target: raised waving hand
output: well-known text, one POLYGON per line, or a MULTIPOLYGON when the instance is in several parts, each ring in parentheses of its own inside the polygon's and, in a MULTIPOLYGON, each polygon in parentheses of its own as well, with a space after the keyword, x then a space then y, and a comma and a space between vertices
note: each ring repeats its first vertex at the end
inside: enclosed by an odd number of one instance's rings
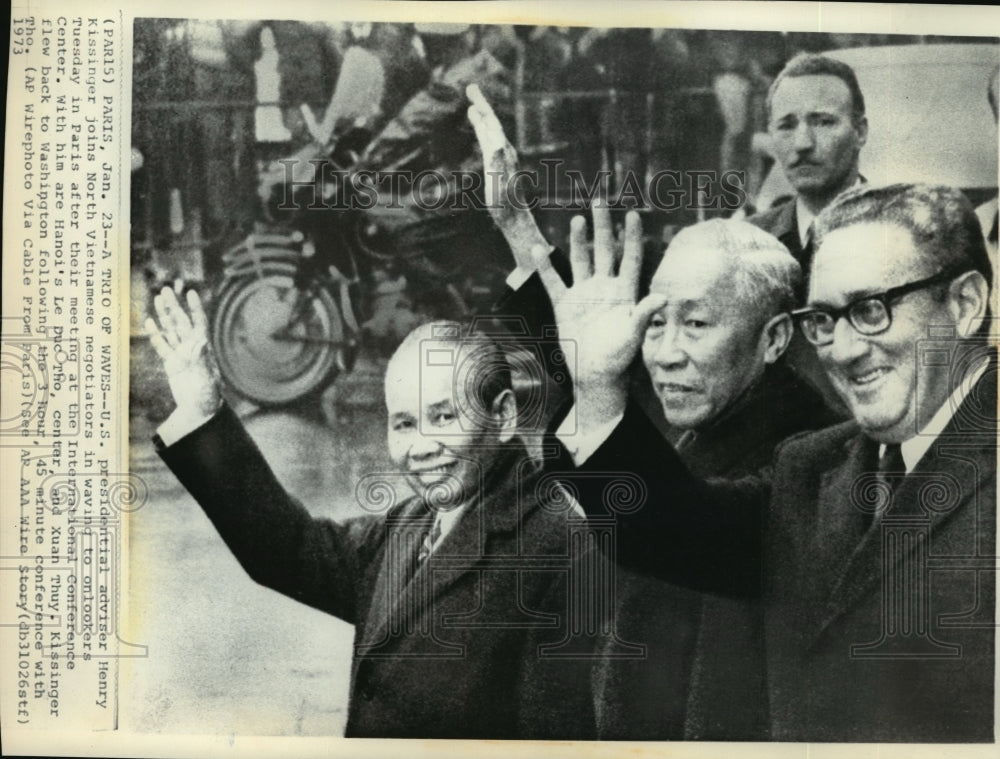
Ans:
POLYGON ((516 193, 514 178, 518 170, 518 159, 516 150, 508 139, 497 116, 477 85, 468 85, 466 92, 471 104, 468 110, 468 117, 473 127, 483 156, 484 176, 484 194, 489 213, 510 247, 517 266, 527 271, 532 271, 535 267, 532 251, 537 246, 543 246, 548 254, 548 243, 538 227, 531 212, 516 193))
POLYGON ((647 324, 652 315, 666 304, 665 296, 653 293, 636 302, 642 257, 642 232, 639 214, 632 210, 626 217, 622 258, 616 272, 616 247, 609 208, 596 204, 593 208, 594 238, 592 254, 587 244, 585 219, 580 215, 573 218, 570 231, 570 255, 574 285, 567 287, 549 261, 547 249, 539 247, 534 250, 539 274, 552 302, 562 347, 569 360, 573 381, 578 423, 582 429, 609 421, 624 411, 628 385, 627 370, 640 349, 647 324))
POLYGON ((210 350, 207 319, 198 294, 192 290, 188 291, 186 297, 189 314, 180 303, 173 288, 165 286, 153 299, 157 319, 148 318, 145 324, 153 346, 161 360, 177 409, 175 414, 189 420, 198 420, 212 415, 220 408, 222 396, 218 369, 210 350))

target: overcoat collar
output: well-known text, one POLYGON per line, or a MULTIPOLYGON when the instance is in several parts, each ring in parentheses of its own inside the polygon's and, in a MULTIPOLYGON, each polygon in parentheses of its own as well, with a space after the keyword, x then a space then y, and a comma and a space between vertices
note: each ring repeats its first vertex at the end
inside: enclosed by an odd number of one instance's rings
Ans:
POLYGON ((465 574, 493 553, 491 548, 496 539, 520 528, 528 514, 539 506, 539 500, 535 490, 539 480, 538 467, 530 458, 522 443, 518 441, 506 447, 499 455, 493 475, 483 479, 480 498, 469 504, 450 532, 441 540, 430 560, 416 564, 419 548, 432 523, 433 511, 419 498, 412 498, 399 507, 398 512, 387 517, 385 554, 377 578, 363 638, 358 647, 359 654, 378 647, 387 639, 387 626, 419 624, 419 617, 433 613, 432 599, 438 598, 465 574), (439 571, 436 564, 446 564, 454 569, 439 571))
POLYGON ((870 593, 877 591, 887 568, 883 568, 883 561, 903 562, 910 559, 914 551, 928 549, 921 541, 914 541, 906 549, 884 557, 884 535, 905 526, 918 527, 931 541, 934 534, 970 504, 996 475, 996 399, 997 391, 996 358, 994 353, 988 369, 932 445, 911 472, 900 480, 881 518, 850 545, 851 536, 858 536, 856 523, 862 510, 873 505, 878 486, 874 470, 877 459, 877 444, 860 434, 845 442, 841 465, 827 471, 822 478, 819 495, 818 532, 833 542, 825 548, 834 552, 831 561, 835 566, 839 563, 838 550, 846 551, 846 559, 834 573, 818 630, 818 635, 870 593))

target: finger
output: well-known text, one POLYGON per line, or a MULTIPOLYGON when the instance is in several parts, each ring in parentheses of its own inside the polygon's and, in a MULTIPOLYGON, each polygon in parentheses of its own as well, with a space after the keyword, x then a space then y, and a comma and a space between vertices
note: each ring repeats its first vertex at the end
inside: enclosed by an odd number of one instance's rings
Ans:
POLYGON ((534 246, 532 250, 532 257, 539 276, 553 304, 560 300, 564 295, 567 289, 560 276, 552 265, 549 250, 542 246, 534 246))
POLYGON ((619 272, 619 285, 622 292, 634 299, 637 292, 643 254, 643 244, 641 218, 637 211, 632 210, 626 215, 625 222, 623 255, 619 272))
POLYGON ((480 122, 483 127, 487 126, 491 116, 495 116, 490 105, 477 84, 470 84, 466 89, 467 96, 471 104, 470 109, 470 118, 474 117, 480 122))
POLYGON ((178 339, 183 339, 191 332, 192 328, 191 321, 178 300, 178 294, 177 287, 179 283, 183 287, 181 280, 177 280, 173 289, 165 287, 162 293, 165 312, 171 320, 171 324, 178 339))
POLYGON ((154 310, 156 314, 159 325, 158 333, 167 345, 172 348, 179 342, 176 334, 172 316, 170 313, 170 306, 166 301, 166 293, 172 291, 165 287, 160 294, 156 295, 153 300, 154 310))
POLYGON ((650 293, 637 304, 633 311, 633 325, 636 333, 640 335, 644 332, 652 316, 667 305, 668 299, 666 295, 659 293, 650 293))
POLYGON ((477 103, 475 101, 468 109, 467 114, 476 134, 477 139, 484 154, 501 150, 508 141, 502 126, 494 111, 484 99, 477 103))
POLYGON ((489 106, 478 84, 473 83, 466 86, 466 94, 471 103, 475 106, 480 108, 484 105, 489 106))
POLYGON ((162 361, 166 361, 171 353, 171 349, 160 332, 154 320, 150 317, 145 320, 145 328, 150 337, 150 341, 155 351, 162 361))
POLYGON ((322 132, 321 128, 310 105, 303 103, 300 106, 300 111, 306 126, 308 132, 314 141, 322 143, 324 141, 321 136, 322 132))
POLYGON ((614 271, 614 237, 610 211, 605 199, 599 197, 592 206, 592 212, 594 228, 594 275, 612 275, 614 271))
POLYGON ((505 142, 499 150, 495 154, 495 159, 501 164, 502 168, 508 175, 512 175, 517 171, 518 163, 518 158, 516 149, 509 143, 505 142))
POLYGON ((482 113, 475 105, 471 105, 467 110, 467 116, 473 127, 476 138, 481 150, 484 154, 484 158, 486 158, 487 148, 487 132, 482 113))
POLYGON ((586 221, 583 216, 577 215, 571 220, 570 229, 570 261, 574 285, 591 277, 592 272, 590 255, 587 250, 586 229, 586 221))
POLYGON ((192 289, 188 291, 186 297, 187 303, 191 316, 194 331, 200 335, 208 336, 208 322, 204 309, 197 291, 192 289))

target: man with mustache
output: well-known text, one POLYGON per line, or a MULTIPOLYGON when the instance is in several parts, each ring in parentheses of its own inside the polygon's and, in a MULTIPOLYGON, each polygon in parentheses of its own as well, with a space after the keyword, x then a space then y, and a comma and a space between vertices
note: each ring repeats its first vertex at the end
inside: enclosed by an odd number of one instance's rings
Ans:
MULTIPOLYGON (((803 268, 804 281, 808 280, 813 252, 812 223, 816 216, 842 192, 864 181, 858 172, 860 151, 867 139, 868 128, 864 99, 853 70, 845 63, 819 54, 800 54, 789 61, 772 83, 767 95, 768 129, 776 159, 796 193, 795 197, 768 210, 750 217, 749 221, 777 237, 789 250, 803 268)), ((847 411, 822 372, 812 347, 797 334, 789 347, 788 360, 793 369, 822 392, 830 405, 847 417, 847 411)))
POLYGON ((845 63, 819 54, 800 54, 789 61, 771 85, 767 97, 768 129, 776 159, 796 194, 794 198, 767 211, 750 216, 750 221, 775 235, 801 264, 807 278, 813 249, 810 228, 814 219, 837 195, 863 181, 858 171, 860 151, 867 139, 868 127, 864 99, 853 70, 845 63))
POLYGON ((523 696, 538 660, 536 632, 565 612, 565 572, 552 571, 570 555, 568 530, 576 511, 552 489, 539 488, 539 473, 516 433, 517 413, 509 367, 501 348, 487 336, 466 334, 458 322, 435 322, 412 331, 390 359, 385 378, 388 450, 397 473, 371 475, 358 483, 359 498, 372 513, 340 521, 315 518, 284 490, 232 410, 222 400, 207 335, 207 321, 196 292, 187 294, 189 316, 169 287, 154 299, 159 326, 151 318, 146 326, 163 364, 177 408, 158 431, 157 446, 161 457, 203 509, 237 559, 254 581, 356 625, 346 736, 426 738, 515 738, 536 733, 536 719, 523 696), (396 488, 403 479, 417 495, 408 498, 396 488), (547 599, 562 597, 562 608, 549 608, 547 599))
POLYGON ((836 199, 816 220, 817 249, 805 307, 794 315, 854 418, 850 422, 788 439, 776 452, 769 472, 735 481, 705 480, 695 475, 627 398, 627 369, 648 333, 652 317, 670 304, 668 295, 654 292, 636 304, 637 214, 626 221, 633 230, 617 277, 610 246, 595 245, 592 275, 581 266, 572 288, 567 288, 539 251, 540 274, 551 296, 562 339, 576 340, 579 354, 574 379, 576 429, 558 432, 582 477, 566 474, 590 517, 608 517, 601 477, 625 470, 643 480, 644 502, 615 514, 617 560, 686 586, 763 599, 769 738, 793 741, 993 741, 996 548, 997 355, 986 337, 991 268, 974 210, 961 192, 945 187, 895 185, 883 188, 859 188, 836 199))

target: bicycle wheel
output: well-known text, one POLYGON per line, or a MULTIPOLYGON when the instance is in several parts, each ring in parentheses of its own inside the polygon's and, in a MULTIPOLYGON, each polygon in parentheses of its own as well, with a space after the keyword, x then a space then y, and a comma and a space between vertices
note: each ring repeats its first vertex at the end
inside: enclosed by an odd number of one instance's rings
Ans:
POLYGON ((213 344, 221 373, 231 387, 246 398, 265 406, 283 406, 324 389, 342 363, 345 346, 344 325, 337 305, 330 293, 320 286, 310 293, 299 289, 294 283, 295 267, 292 263, 268 262, 263 271, 227 281, 219 295, 213 321, 213 344))

